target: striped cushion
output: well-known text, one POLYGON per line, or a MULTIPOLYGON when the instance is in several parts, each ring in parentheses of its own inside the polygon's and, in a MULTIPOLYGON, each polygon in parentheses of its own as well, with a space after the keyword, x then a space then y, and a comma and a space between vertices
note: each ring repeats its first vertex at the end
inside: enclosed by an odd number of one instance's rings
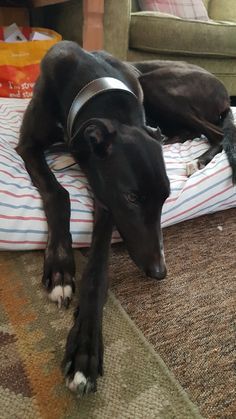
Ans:
POLYGON ((209 20, 208 14, 204 4, 202 0, 139 0, 139 4, 142 11, 154 11, 171 14, 181 18, 206 21, 209 20))
MULTIPOLYGON (((23 99, 0 99, 0 152, 1 156, 0 163, 0 191, 1 195, 0 206, 0 250, 14 250, 41 249, 45 247, 47 239, 47 225, 41 199, 37 190, 32 184, 21 158, 14 149, 17 143, 22 116, 28 101, 23 99)), ((164 154, 167 170, 171 183, 171 194, 163 207, 162 223, 163 227, 208 213, 236 206, 236 193, 231 182, 231 170, 224 152, 220 153, 202 170, 197 172, 188 179, 186 175, 186 163, 197 157, 208 148, 207 141, 202 138, 182 144, 164 146, 164 154)), ((93 197, 87 181, 84 175, 77 166, 56 173, 56 176, 63 186, 69 191, 71 200, 71 229, 74 247, 81 247, 90 245, 93 222, 93 197)), ((47 161, 51 166, 60 161, 60 155, 47 155, 47 161)), ((119 241, 119 235, 115 233, 112 241, 119 241)))

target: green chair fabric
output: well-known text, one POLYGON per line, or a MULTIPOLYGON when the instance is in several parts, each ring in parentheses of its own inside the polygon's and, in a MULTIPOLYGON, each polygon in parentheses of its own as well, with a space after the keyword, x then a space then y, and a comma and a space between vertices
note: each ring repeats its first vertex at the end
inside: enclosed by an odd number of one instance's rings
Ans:
POLYGON ((144 51, 188 56, 188 55, 225 58, 230 57, 236 58, 236 24, 221 23, 213 21, 208 22, 204 22, 168 17, 163 17, 161 13, 145 12, 133 13, 130 25, 130 30, 129 47, 144 51))

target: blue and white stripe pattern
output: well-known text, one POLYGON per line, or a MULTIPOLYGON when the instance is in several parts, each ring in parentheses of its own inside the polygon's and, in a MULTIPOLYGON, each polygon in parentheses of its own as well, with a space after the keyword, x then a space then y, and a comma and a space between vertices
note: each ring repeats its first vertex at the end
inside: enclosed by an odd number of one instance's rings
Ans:
MULTIPOLYGON (((6 99, 0 98, 0 105, 0 246, 1 250, 16 250, 41 249, 45 247, 47 240, 47 225, 41 199, 37 190, 33 185, 21 158, 14 149, 18 142, 19 130, 25 108, 29 100, 19 99, 6 99)), ((198 171, 188 178, 186 172, 186 164, 196 158, 208 148, 208 142, 203 138, 188 141, 183 144, 177 144, 164 146, 164 156, 168 175, 171 182, 171 194, 163 207, 162 223, 163 227, 205 214, 222 210, 236 206, 236 188, 232 186, 231 175, 231 170, 224 152, 220 153, 203 169, 198 171)), ((90 244, 93 225, 93 196, 87 181, 82 171, 76 165, 65 170, 54 172, 58 180, 70 192, 71 206, 71 229, 74 247, 84 247, 90 244)), ((60 155, 47 155, 47 160, 50 166, 60 159, 60 155)), ((119 240, 118 234, 114 232, 113 241, 119 240)))

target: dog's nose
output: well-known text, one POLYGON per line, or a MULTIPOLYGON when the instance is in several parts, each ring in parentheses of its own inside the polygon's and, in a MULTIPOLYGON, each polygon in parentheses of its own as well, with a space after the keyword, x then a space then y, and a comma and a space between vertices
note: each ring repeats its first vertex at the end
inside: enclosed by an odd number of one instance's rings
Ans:
POLYGON ((161 280, 165 278, 167 273, 167 270, 165 266, 161 267, 157 265, 154 265, 150 267, 146 270, 146 275, 149 277, 154 278, 158 280, 161 280))

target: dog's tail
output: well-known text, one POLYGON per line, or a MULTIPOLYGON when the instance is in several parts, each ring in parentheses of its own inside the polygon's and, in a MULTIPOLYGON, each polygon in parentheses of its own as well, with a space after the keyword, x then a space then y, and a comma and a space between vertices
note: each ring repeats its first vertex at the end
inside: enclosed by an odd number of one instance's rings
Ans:
POLYGON ((231 109, 229 107, 221 116, 221 124, 223 132, 223 135, 222 146, 225 151, 226 154, 230 165, 232 169, 232 178, 234 186, 236 183, 236 127, 234 123, 234 117, 231 109))

